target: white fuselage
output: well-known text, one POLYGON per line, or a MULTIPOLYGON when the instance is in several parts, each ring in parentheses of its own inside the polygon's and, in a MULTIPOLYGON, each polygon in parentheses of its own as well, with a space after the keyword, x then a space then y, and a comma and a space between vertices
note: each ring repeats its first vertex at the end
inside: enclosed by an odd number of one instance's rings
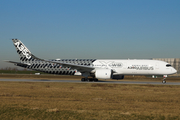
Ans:
POLYGON ((117 59, 107 60, 100 59, 93 62, 92 67, 95 67, 95 71, 97 69, 112 69, 114 75, 118 74, 125 75, 168 75, 176 73, 177 71, 169 64, 165 62, 156 60, 115 60, 117 59))

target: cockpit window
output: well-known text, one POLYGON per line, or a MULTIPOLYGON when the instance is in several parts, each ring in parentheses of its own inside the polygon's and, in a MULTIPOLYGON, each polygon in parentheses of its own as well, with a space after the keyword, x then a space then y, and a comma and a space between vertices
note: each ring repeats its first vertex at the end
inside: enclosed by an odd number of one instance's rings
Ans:
POLYGON ((171 67, 171 65, 169 64, 167 64, 166 67, 171 67))

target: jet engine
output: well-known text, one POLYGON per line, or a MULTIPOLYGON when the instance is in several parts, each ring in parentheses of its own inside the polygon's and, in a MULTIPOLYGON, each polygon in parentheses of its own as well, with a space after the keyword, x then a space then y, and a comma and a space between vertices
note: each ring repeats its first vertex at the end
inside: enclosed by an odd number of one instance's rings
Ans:
POLYGON ((112 70, 110 69, 97 69, 95 73, 95 77, 98 79, 111 79, 112 77, 112 70))
POLYGON ((120 79, 124 79, 124 75, 113 75, 113 71, 110 69, 97 69, 95 73, 95 77, 98 79, 115 79, 119 80, 120 79))

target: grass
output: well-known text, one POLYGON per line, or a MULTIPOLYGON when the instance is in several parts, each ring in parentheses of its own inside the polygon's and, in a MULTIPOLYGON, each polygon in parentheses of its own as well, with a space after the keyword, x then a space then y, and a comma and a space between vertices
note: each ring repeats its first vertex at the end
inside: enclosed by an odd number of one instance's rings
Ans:
POLYGON ((85 83, 49 83, 27 82, 0 82, 0 119, 27 119, 31 120, 38 119, 96 119, 139 119, 152 119, 165 120, 180 119, 180 86, 162 85, 131 85, 119 84, 85 83))

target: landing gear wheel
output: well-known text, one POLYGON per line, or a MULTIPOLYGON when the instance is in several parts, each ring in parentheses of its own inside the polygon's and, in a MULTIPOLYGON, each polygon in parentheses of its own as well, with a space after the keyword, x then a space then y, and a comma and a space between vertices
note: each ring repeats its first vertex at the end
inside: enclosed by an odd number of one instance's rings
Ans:
POLYGON ((95 82, 99 81, 97 80, 99 79, 94 79, 95 82))
POLYGON ((84 82, 85 80, 85 78, 82 78, 81 81, 84 82))
POLYGON ((161 82, 164 84, 167 82, 164 80, 161 82))
POLYGON ((165 84, 166 83, 165 79, 167 78, 167 75, 163 75, 163 79, 162 83, 165 84))
POLYGON ((89 79, 87 78, 82 78, 81 81, 83 82, 88 81, 89 83, 89 79))
POLYGON ((83 82, 87 81, 88 82, 97 82, 99 80, 95 78, 82 78, 81 81, 83 82))

